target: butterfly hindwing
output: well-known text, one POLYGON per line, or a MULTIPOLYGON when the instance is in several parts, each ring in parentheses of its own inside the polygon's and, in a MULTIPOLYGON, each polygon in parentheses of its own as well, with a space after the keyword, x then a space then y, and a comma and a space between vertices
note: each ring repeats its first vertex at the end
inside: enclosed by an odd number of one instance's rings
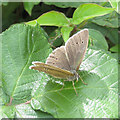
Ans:
POLYGON ((46 64, 58 67, 62 69, 69 70, 70 71, 71 70, 69 62, 66 56, 65 46, 61 46, 61 47, 56 48, 48 57, 46 61, 46 64))

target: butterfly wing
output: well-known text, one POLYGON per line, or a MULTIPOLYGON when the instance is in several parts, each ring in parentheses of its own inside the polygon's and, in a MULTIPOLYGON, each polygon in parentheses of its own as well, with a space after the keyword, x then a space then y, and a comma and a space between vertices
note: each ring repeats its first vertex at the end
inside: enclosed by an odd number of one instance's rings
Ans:
POLYGON ((40 72, 44 72, 54 77, 58 78, 65 79, 69 78, 74 77, 74 74, 69 71, 65 70, 62 69, 54 66, 39 62, 35 61, 37 62, 32 62, 33 65, 28 68, 32 69, 37 70, 40 72))
POLYGON ((88 43, 88 34, 89 34, 87 29, 85 29, 77 33, 68 39, 67 44, 66 42, 65 46, 62 46, 54 50, 48 57, 46 61, 46 65, 45 63, 37 62, 33 62, 34 65, 30 66, 30 69, 34 69, 40 71, 40 72, 44 72, 58 78, 65 78, 65 79, 69 77, 69 76, 73 76, 75 75, 71 72, 69 71, 79 69, 79 65, 80 65, 82 61, 86 51, 88 43))
POLYGON ((83 59, 88 45, 88 41, 89 35, 88 29, 83 29, 85 30, 82 30, 71 37, 69 38, 65 45, 65 47, 68 59, 71 69, 72 70, 78 70, 81 63, 83 59))
POLYGON ((71 70, 69 62, 66 56, 65 46, 61 46, 61 47, 56 48, 49 56, 46 61, 46 64, 54 66, 62 69, 70 71, 71 70))

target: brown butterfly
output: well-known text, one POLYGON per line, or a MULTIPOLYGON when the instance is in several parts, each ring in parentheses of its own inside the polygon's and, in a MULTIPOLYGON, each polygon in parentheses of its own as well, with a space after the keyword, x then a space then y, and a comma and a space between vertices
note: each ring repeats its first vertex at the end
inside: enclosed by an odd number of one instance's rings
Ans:
MULTIPOLYGON (((40 72, 44 72, 56 78, 65 79, 64 81, 72 81, 74 89, 77 95, 77 93, 74 85, 74 81, 77 80, 78 82, 79 77, 80 77, 78 73, 76 72, 79 68, 82 61, 85 55, 86 50, 88 45, 88 41, 89 35, 88 29, 84 29, 73 35, 73 36, 69 38, 65 45, 57 48, 49 55, 46 61, 46 63, 37 62, 32 62, 33 65, 29 67, 31 68, 29 69, 34 69, 39 71, 40 72)), ((85 83, 84 83, 82 79, 81 79, 84 84, 87 84, 85 83)))

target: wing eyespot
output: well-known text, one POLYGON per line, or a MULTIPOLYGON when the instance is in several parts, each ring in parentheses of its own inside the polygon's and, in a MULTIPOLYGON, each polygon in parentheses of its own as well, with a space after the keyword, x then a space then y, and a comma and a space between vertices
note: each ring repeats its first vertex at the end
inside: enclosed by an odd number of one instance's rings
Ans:
POLYGON ((55 57, 51 55, 50 57, 52 58, 56 58, 55 57))
POLYGON ((83 40, 82 43, 84 43, 83 40))

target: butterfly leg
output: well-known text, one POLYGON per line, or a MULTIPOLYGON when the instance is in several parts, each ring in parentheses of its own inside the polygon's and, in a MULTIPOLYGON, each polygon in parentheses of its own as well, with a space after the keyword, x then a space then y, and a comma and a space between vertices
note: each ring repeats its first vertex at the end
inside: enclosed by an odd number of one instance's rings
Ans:
POLYGON ((73 87, 77 96, 78 96, 74 83, 74 81, 72 81, 73 85, 73 87))
POLYGON ((84 85, 87 85, 87 83, 85 83, 81 77, 80 78, 80 74, 79 77, 84 85))
POLYGON ((74 80, 63 80, 66 81, 72 81, 73 85, 73 87, 77 96, 78 96, 74 83, 74 80))

